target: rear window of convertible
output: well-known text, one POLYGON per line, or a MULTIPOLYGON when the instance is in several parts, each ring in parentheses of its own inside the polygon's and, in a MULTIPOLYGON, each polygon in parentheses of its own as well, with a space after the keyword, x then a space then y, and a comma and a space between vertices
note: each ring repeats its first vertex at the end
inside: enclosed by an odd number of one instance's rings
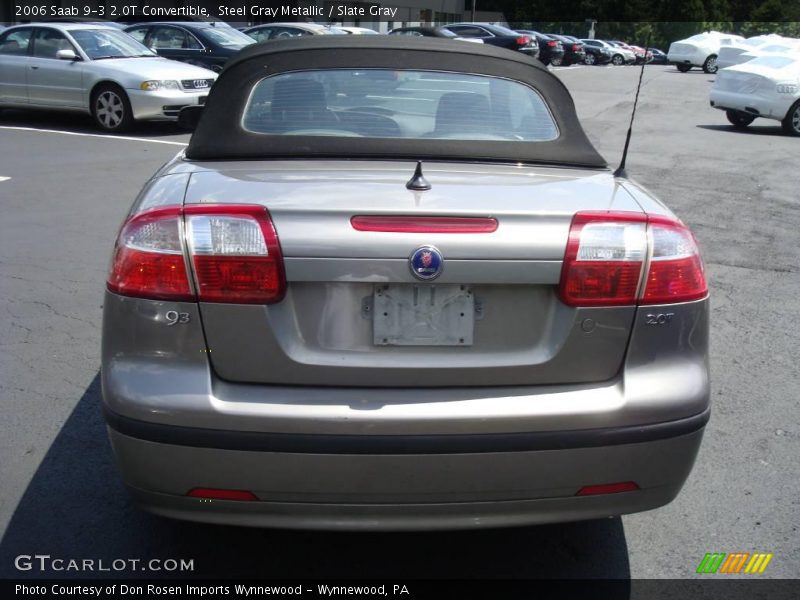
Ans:
POLYGON ((243 129, 259 134, 386 138, 484 140, 531 142, 551 141, 559 137, 558 129, 544 98, 533 88, 515 81, 482 75, 429 71, 373 69, 298 70, 261 79, 253 88, 242 118, 243 129))

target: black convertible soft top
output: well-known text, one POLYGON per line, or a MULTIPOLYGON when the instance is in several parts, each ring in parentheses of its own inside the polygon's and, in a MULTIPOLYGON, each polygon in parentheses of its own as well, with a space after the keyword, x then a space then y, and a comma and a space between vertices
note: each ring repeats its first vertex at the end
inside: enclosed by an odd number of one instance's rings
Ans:
POLYGON ((186 151, 186 157, 191 160, 230 159, 331 158, 389 158, 539 163, 597 168, 605 167, 606 163, 587 138, 577 118, 572 98, 563 83, 538 62, 520 53, 487 45, 433 38, 411 38, 404 36, 308 36, 279 41, 270 41, 249 46, 228 62, 209 95, 202 116, 186 151), (305 135, 272 135, 247 131, 242 127, 242 117, 253 87, 265 77, 285 72, 336 68, 364 69, 368 68, 430 70, 485 75, 517 81, 537 89, 549 106, 560 133, 556 140, 531 142, 317 136, 305 135))

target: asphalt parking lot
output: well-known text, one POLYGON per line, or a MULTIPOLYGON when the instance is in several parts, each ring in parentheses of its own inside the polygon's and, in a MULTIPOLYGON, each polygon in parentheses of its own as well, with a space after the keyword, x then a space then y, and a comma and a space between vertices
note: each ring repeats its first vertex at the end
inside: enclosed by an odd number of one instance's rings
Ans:
MULTIPOLYGON (((4 418, 0 422, 0 533, 0 577, 77 575, 16 571, 13 558, 24 553, 66 558, 193 558, 196 577, 551 577, 690 578, 706 552, 772 552, 775 556, 762 577, 800 577, 800 430, 797 313, 800 308, 800 174, 796 168, 800 140, 783 136, 778 122, 758 120, 744 133, 730 128, 723 113, 707 106, 711 76, 696 70, 683 75, 671 67, 647 66, 628 164, 629 174, 657 194, 695 231, 704 253, 711 287, 713 416, 694 470, 679 498, 663 509, 616 519, 519 529, 442 533, 354 534, 245 529, 175 522, 143 514, 131 505, 114 468, 99 409, 100 328, 102 295, 108 258, 118 226, 142 183, 189 139, 172 125, 146 125, 124 137, 97 136, 89 118, 7 111, 0 116, 0 286, 0 394, 4 418)), ((637 68, 571 68, 556 71, 572 92, 589 137, 612 166, 620 159, 638 75, 637 68)))

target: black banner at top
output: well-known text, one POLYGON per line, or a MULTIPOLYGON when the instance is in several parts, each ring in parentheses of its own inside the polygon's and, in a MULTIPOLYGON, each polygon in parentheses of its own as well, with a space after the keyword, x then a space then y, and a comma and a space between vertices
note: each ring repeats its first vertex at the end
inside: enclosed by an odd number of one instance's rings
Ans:
POLYGON ((164 20, 220 20, 242 24, 286 21, 343 22, 347 23, 442 24, 464 21, 503 23, 515 26, 539 23, 570 22, 696 22, 720 25, 748 22, 768 22, 777 23, 800 22, 800 2, 777 2, 773 0, 697 0, 681 2, 670 0, 573 0, 569 2, 557 0, 0 0, 0 23, 50 20, 56 18, 130 22, 164 20))

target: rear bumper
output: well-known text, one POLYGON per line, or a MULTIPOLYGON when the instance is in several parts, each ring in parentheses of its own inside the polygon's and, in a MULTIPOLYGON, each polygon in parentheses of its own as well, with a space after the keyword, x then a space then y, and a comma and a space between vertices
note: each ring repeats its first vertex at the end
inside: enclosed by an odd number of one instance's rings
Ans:
POLYGON ((103 401, 113 449, 122 476, 143 508, 167 516, 209 522, 269 526, 356 529, 423 529, 515 525, 587 519, 657 508, 675 497, 691 469, 709 412, 707 299, 670 306, 671 326, 647 325, 648 313, 662 311, 657 307, 639 307, 621 371, 609 381, 542 385, 438 387, 358 387, 238 383, 222 380, 210 368, 197 305, 130 299, 107 293, 104 310, 103 401), (185 496, 196 487, 249 490, 258 497, 258 502, 202 501, 185 496), (575 497, 582 486, 634 481, 640 490, 601 497, 575 497), (185 311, 188 322, 180 329, 163 327, 164 310, 185 311))
POLYGON ((273 527, 354 530, 421 530, 513 526, 592 519, 647 510, 667 504, 678 494, 692 466, 704 432, 702 424, 694 432, 664 439, 595 447, 472 453, 352 454, 235 450, 167 444, 127 436, 110 427, 109 436, 126 484, 139 507, 166 517, 213 523, 273 527), (202 500, 185 496, 194 487, 248 490, 257 495, 258 501, 202 500), (575 496, 582 486, 633 480, 640 490, 597 496, 575 496))
POLYGON ((669 52, 667 59, 669 63, 674 65, 683 64, 689 65, 697 67, 701 67, 709 55, 707 52, 698 48, 696 49, 689 49, 678 52, 669 52))
POLYGON ((742 93, 712 89, 710 96, 710 102, 712 107, 722 110, 734 110, 748 113, 758 117, 781 120, 785 117, 795 98, 788 96, 781 99, 776 93, 775 97, 767 97, 749 93, 742 93))

